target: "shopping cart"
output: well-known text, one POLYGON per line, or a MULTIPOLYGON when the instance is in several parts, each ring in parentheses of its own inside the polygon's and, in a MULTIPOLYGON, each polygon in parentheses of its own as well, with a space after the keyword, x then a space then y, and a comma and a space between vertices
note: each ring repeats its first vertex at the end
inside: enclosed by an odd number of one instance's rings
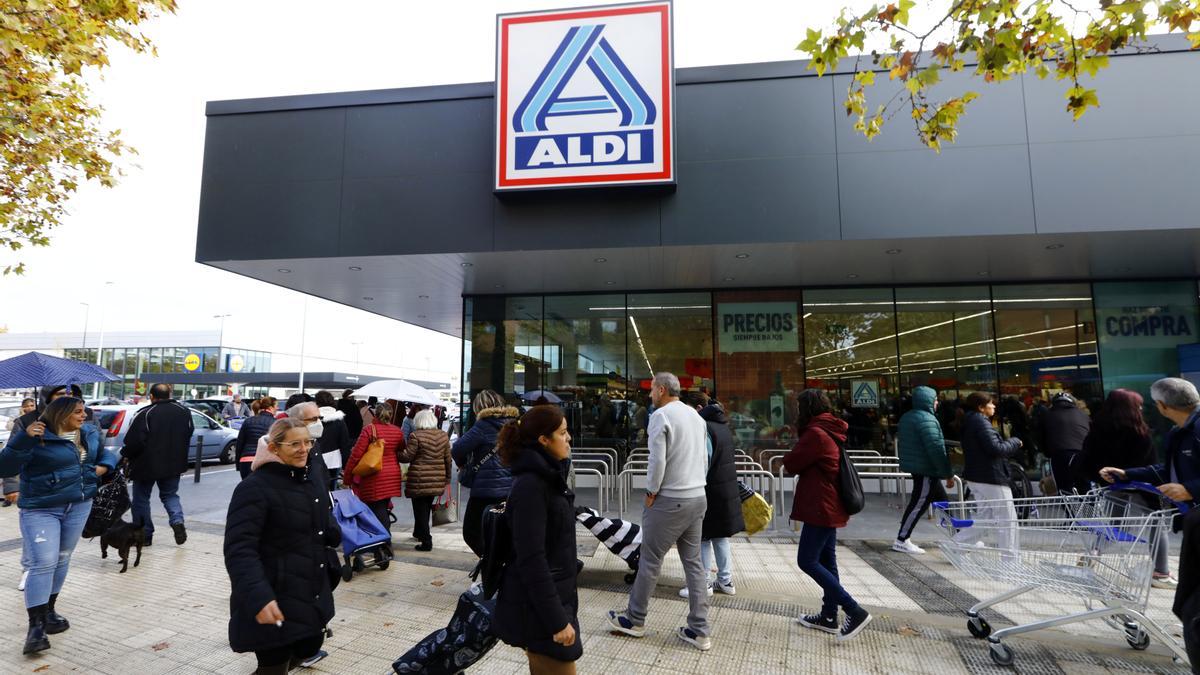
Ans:
POLYGON ((982 601, 967 610, 969 631, 973 637, 988 640, 991 658, 999 665, 1011 665, 1016 654, 1002 640, 1007 636, 1099 618, 1123 633, 1132 649, 1147 649, 1151 636, 1168 646, 1179 661, 1187 662, 1186 650, 1145 614, 1153 568, 1153 549, 1158 537, 1166 536, 1176 508, 1152 508, 1162 494, 1148 484, 1124 483, 1078 495, 1001 500, 981 500, 962 502, 938 502, 933 505, 937 525, 950 536, 938 544, 948 560, 967 576, 1013 586, 1010 590, 982 601), (992 631, 980 611, 1034 590, 1075 596, 1084 600, 1085 611, 992 631), (1140 497, 1147 491, 1159 496, 1150 501, 1140 497), (1012 513, 1029 514, 1022 518, 1013 517, 1012 513))

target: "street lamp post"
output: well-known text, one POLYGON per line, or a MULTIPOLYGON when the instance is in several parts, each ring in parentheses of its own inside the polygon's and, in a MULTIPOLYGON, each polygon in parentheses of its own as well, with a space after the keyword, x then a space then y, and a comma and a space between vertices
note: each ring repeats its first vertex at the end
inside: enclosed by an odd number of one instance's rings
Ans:
POLYGON ((304 302, 302 325, 300 355, 300 363, 298 389, 301 394, 304 390, 305 368, 305 345, 308 307, 308 299, 306 295, 304 302))
POLYGON ((86 345, 88 325, 90 317, 90 307, 89 303, 83 302, 79 302, 79 304, 85 306, 85 324, 83 332, 83 337, 81 347, 86 359, 86 345))
MULTIPOLYGON (((102 356, 105 334, 106 306, 101 305, 101 318, 99 338, 95 363, 98 366, 102 365, 102 356)), ((108 281, 104 282, 105 289, 101 299, 102 303, 109 295, 109 288, 113 285, 113 281, 108 281)), ((98 382, 94 384, 93 394, 93 398, 100 398, 100 393, 101 383, 98 382)))
POLYGON ((359 351, 362 341, 351 342, 355 349, 355 374, 357 374, 359 370, 360 366, 359 351))

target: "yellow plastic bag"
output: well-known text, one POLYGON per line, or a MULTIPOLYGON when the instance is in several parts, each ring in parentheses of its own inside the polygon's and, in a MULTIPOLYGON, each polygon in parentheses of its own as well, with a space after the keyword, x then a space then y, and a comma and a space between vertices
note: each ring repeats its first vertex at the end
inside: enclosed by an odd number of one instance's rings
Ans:
POLYGON ((766 528, 770 523, 773 517, 773 510, 771 506, 761 495, 754 493, 753 495, 742 501, 741 507, 747 535, 752 535, 766 528))

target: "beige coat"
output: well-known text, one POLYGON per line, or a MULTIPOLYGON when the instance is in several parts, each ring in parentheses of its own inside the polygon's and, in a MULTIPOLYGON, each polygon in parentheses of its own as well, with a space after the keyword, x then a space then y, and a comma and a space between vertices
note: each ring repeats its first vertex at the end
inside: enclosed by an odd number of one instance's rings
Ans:
POLYGON ((405 448, 399 455, 399 462, 409 464, 405 494, 409 497, 427 497, 441 495, 451 480, 451 459, 449 438, 446 433, 438 429, 418 429, 410 434, 405 448))

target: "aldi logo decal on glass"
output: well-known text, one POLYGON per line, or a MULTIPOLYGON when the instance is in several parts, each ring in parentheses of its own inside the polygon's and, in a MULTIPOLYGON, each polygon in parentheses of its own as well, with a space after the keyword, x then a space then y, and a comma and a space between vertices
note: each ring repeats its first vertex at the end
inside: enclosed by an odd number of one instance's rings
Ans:
POLYGON ((671 37, 671 2, 649 2, 596 8, 504 15, 498 16, 496 102, 496 190, 643 184, 669 184, 674 182, 674 76, 671 37))

